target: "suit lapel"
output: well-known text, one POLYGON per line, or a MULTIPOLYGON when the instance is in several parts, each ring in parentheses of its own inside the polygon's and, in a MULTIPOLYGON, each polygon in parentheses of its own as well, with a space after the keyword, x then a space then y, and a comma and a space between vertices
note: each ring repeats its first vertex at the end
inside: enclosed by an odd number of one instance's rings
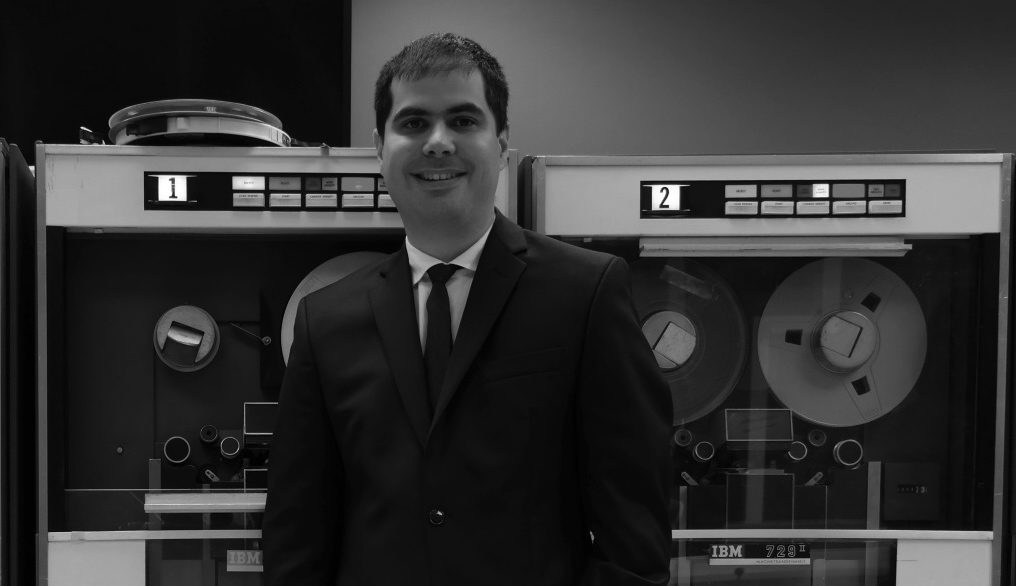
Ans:
POLYGON ((522 230, 497 212, 492 230, 481 255, 449 360, 448 368, 431 426, 432 431, 443 414, 505 305, 527 264, 515 255, 527 248, 522 230))
POLYGON ((406 249, 402 247, 379 271, 380 282, 368 292, 372 310, 397 389, 415 434, 422 448, 426 446, 431 420, 430 408, 426 386, 426 379, 413 296, 411 276, 406 249))

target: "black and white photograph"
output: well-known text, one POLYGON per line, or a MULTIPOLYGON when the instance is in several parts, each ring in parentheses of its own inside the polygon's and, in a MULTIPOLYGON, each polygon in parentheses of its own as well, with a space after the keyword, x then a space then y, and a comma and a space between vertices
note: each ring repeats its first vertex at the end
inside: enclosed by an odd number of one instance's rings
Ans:
POLYGON ((1016 583, 1014 208, 1016 170, 1016 3, 985 0, 963 3, 700 0, 506 0, 248 0, 72 3, 10 1, 0 8, 0 586, 1007 586, 1016 583))

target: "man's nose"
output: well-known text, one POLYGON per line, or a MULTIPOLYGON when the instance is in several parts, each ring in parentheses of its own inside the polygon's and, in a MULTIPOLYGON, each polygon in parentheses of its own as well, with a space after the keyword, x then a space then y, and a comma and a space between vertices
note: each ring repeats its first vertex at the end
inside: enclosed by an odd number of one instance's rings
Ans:
POLYGON ((425 154, 429 156, 441 156, 450 155, 455 152, 454 140, 449 128, 443 123, 437 123, 432 126, 431 131, 428 135, 424 148, 425 154))

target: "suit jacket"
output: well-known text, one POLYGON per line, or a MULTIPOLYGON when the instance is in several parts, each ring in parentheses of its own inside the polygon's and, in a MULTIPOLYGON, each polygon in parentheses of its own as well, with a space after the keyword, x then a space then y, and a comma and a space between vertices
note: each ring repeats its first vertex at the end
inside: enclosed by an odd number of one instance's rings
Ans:
POLYGON ((671 396, 634 316, 626 263, 616 257, 581 249, 521 229, 498 214, 480 259, 455 342, 439 402, 431 417, 406 249, 306 297, 300 306, 272 444, 267 505, 263 525, 266 585, 344 585, 662 585, 668 582, 670 531, 666 510, 671 487, 670 435, 671 396))

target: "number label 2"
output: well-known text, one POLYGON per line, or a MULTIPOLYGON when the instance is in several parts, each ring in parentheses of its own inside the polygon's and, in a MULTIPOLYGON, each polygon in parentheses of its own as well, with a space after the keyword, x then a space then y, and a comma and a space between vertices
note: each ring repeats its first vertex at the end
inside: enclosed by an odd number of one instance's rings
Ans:
POLYGON ((651 211, 676 211, 683 210, 682 201, 682 189, 688 187, 688 185, 678 184, 655 184, 651 186, 652 190, 651 211))

